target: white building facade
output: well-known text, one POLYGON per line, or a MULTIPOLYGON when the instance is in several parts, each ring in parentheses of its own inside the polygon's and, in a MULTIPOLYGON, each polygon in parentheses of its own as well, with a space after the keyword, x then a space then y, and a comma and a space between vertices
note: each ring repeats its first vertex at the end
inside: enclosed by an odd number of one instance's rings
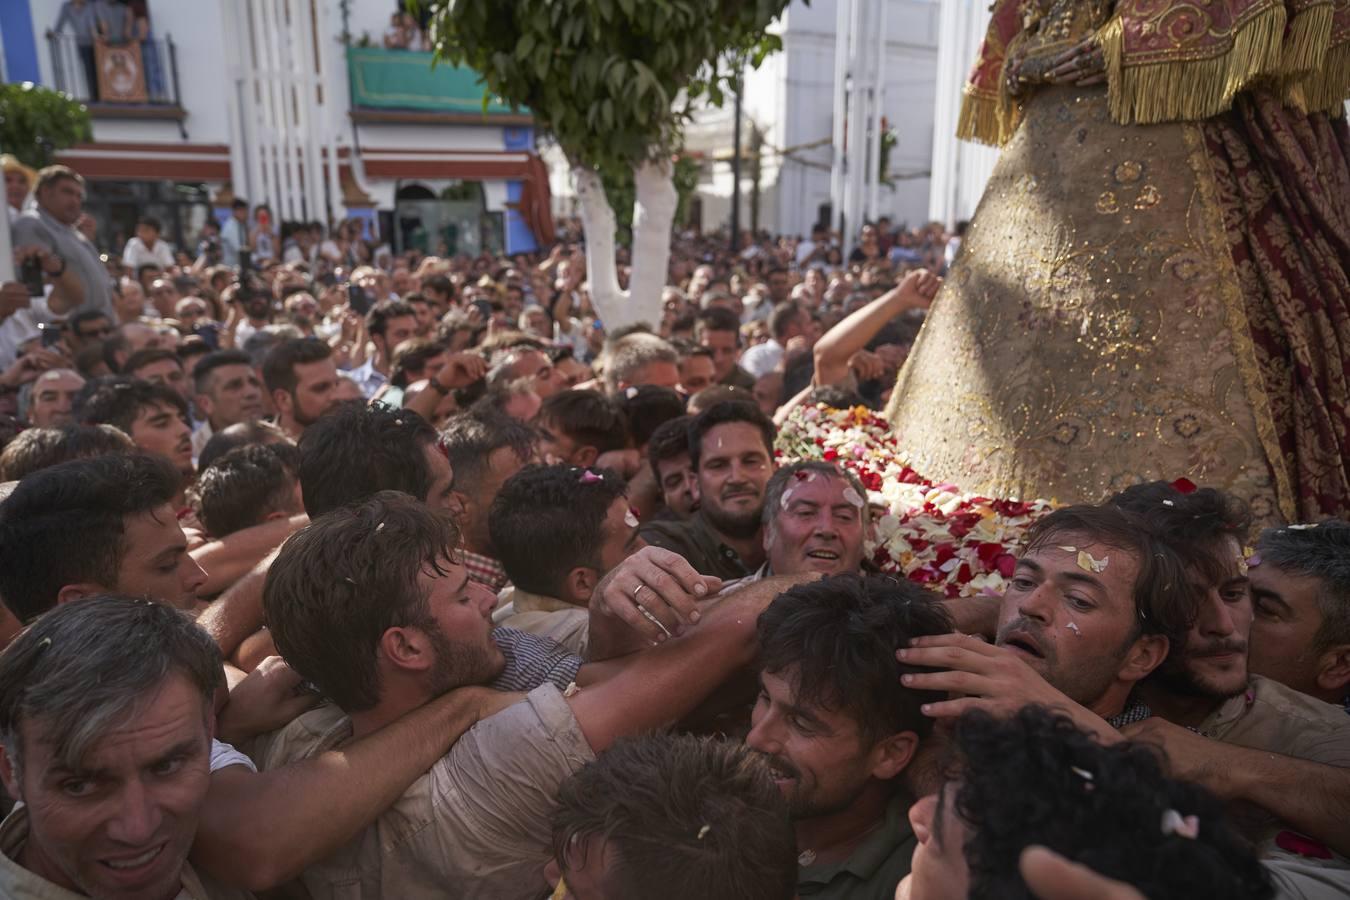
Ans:
MULTIPOLYGON (((758 70, 746 71, 742 128, 741 224, 775 233, 806 235, 813 224, 832 220, 831 172, 834 160, 836 61, 838 0, 814 0, 810 6, 795 0, 770 30, 782 37, 783 51, 770 56, 758 70)), ((884 20, 884 39, 880 39, 881 112, 896 141, 885 160, 886 177, 893 185, 880 187, 876 215, 887 215, 896 223, 920 224, 929 218, 940 14, 940 4, 926 0, 855 0, 858 4, 886 6, 872 21, 884 20)), ((730 166, 734 134, 733 102, 729 96, 723 108, 702 111, 687 130, 687 149, 703 158, 703 176, 695 209, 703 229, 712 230, 729 224, 733 180, 730 166)))
POLYGON ((175 240, 191 239, 208 215, 223 216, 236 196, 269 207, 275 220, 336 222, 355 217, 396 250, 415 245, 433 253, 445 242, 451 252, 530 251, 538 245, 523 208, 548 200, 548 175, 536 155, 532 118, 494 103, 484 113, 481 87, 472 73, 441 65, 432 70, 430 54, 382 47, 395 4, 381 0, 147 0, 153 39, 139 43, 145 90, 132 99, 106 97, 105 85, 88 77, 82 52, 73 34, 48 35, 60 16, 61 0, 0 0, 0 42, 7 81, 33 81, 71 93, 88 105, 93 117, 93 141, 58 156, 90 180, 90 204, 108 246, 129 235, 139 211, 157 215, 175 240))

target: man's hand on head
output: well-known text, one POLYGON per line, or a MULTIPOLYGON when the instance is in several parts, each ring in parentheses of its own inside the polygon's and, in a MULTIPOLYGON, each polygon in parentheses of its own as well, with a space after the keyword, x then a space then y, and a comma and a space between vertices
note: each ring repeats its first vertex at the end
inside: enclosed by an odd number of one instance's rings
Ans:
POLYGON ((592 616, 609 617, 620 619, 651 644, 657 644, 683 632, 684 628, 696 624, 701 617, 699 602, 717 593, 723 584, 719 579, 699 574, 682 556, 659 547, 645 547, 622 562, 601 581, 592 595, 590 609, 592 616))
POLYGON ((283 727, 298 716, 317 705, 319 698, 303 686, 301 678, 281 657, 273 656, 266 659, 230 692, 229 699, 217 719, 217 738, 227 743, 236 744, 283 727))
POLYGON ((903 674, 902 685, 911 689, 946 692, 955 696, 947 700, 924 704, 922 710, 928 716, 940 719, 958 717, 971 709, 979 709, 999 717, 1011 716, 1026 705, 1040 705, 1066 714, 1086 730, 1105 736, 1105 732, 1114 733, 1104 721, 1054 688, 1012 651, 990 644, 978 637, 955 633, 915 638, 908 647, 897 649, 896 658, 903 664, 940 671, 903 674))

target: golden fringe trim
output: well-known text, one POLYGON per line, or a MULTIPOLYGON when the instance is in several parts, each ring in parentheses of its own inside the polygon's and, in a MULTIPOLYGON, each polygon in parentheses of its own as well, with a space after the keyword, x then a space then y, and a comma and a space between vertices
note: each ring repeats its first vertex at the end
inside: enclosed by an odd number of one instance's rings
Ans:
POLYGON ((1278 73, 1281 68, 1286 12, 1283 4, 1276 4, 1241 24, 1233 36, 1231 51, 1212 59, 1129 65, 1123 65, 1123 24, 1118 16, 1097 32, 1107 66, 1109 103, 1113 119, 1120 124, 1151 124, 1182 120, 1199 120, 1219 114, 1230 107, 1234 96, 1258 76, 1278 73))
POLYGON ((956 131, 957 139, 977 142, 997 147, 1002 146, 1011 136, 1011 129, 1006 129, 1003 109, 999 98, 980 95, 968 90, 964 93, 956 131))
POLYGON ((1309 112, 1324 112, 1335 115, 1341 112, 1345 101, 1350 98, 1350 42, 1327 50, 1322 67, 1299 83, 1309 112))
POLYGON ((1287 34, 1283 42, 1283 57, 1280 73, 1285 76, 1300 76, 1314 72, 1321 68, 1327 53, 1334 20, 1335 8, 1333 3, 1328 0, 1322 4, 1308 8, 1289 21, 1287 34))

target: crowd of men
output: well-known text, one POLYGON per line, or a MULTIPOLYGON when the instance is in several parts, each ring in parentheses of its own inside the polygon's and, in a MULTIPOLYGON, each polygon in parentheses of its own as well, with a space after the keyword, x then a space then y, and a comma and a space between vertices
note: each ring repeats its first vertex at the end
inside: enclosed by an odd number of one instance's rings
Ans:
POLYGON ((1338 519, 1254 531, 1243 504, 1216 488, 1156 482, 1049 514, 1028 533, 1005 595, 950 600, 872 568, 867 548, 875 511, 856 474, 829 461, 784 462, 775 451, 776 427, 801 403, 882 405, 938 286, 950 235, 870 225, 847 260, 822 228, 803 241, 751 236, 738 254, 693 233, 677 238, 660 323, 607 333, 588 304, 583 259, 565 238, 546 254, 477 259, 386 255, 386 265, 318 267, 320 234, 291 229, 294 246, 256 256, 242 199, 227 226, 239 264, 123 262, 162 243, 158 222, 143 219, 134 245, 102 257, 81 229, 83 179, 59 165, 36 173, 5 165, 17 266, 32 277, 0 286, 0 366, 7 422, 0 440, 0 778, 11 810, 0 826, 0 895, 20 897, 603 898, 1331 898, 1350 894, 1350 527, 1338 519))

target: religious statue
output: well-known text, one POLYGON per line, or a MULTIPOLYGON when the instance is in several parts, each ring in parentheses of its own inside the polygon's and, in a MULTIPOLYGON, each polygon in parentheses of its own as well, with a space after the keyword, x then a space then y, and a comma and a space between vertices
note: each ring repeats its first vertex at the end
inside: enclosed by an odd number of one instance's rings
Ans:
POLYGON ((1262 522, 1309 520, 1350 514, 1350 139, 1343 102, 1350 94, 1350 0, 997 0, 981 55, 965 91, 959 136, 1002 146, 1002 154, 948 277, 899 380, 887 416, 918 473, 993 497, 1093 503, 1138 480, 1181 478, 1226 489, 1246 499, 1262 522))

